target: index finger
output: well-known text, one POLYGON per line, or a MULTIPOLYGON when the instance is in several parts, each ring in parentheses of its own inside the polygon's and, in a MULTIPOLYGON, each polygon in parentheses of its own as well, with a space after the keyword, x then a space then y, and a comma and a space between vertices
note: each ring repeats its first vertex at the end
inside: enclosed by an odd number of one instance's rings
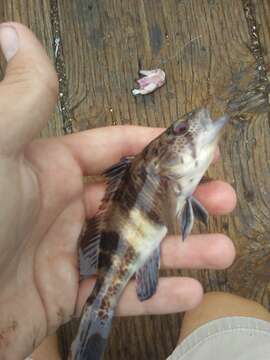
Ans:
POLYGON ((79 164, 84 174, 91 175, 97 175, 113 164, 119 161, 123 156, 134 155, 141 151, 149 142, 160 134, 165 129, 159 128, 153 128, 140 126, 124 125, 118 126, 111 126, 94 129, 75 134, 65 136, 60 139, 69 149, 79 164))
MULTIPOLYGON (((161 134, 164 130, 164 128, 157 128, 129 125, 122 125, 118 126, 111 126, 94 129, 75 134, 65 136, 59 139, 61 142, 67 146, 72 153, 73 157, 76 159, 85 175, 97 175, 101 173, 110 166, 116 163, 123 157, 130 155, 134 155, 141 151, 149 142, 161 134)), ((217 159, 219 155, 218 149, 215 158, 217 159)))

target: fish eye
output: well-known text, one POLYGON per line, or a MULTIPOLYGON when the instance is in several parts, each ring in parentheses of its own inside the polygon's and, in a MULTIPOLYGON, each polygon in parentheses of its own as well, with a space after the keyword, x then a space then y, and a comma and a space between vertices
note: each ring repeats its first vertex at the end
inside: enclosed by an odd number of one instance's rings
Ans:
POLYGON ((183 135, 188 131, 189 127, 187 121, 183 121, 185 122, 180 122, 179 124, 175 126, 173 130, 174 130, 174 134, 179 135, 183 135))

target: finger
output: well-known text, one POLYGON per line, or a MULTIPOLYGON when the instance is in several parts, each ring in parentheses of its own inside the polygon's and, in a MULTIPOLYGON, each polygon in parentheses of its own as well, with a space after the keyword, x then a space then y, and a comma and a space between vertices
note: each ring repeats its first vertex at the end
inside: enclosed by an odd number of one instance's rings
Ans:
POLYGON ((96 183, 92 184, 88 184, 85 186, 84 197, 84 203, 86 211, 86 217, 89 218, 93 217, 97 212, 101 202, 104 196, 106 185, 103 183, 96 183))
MULTIPOLYGON (((230 239, 221 234, 192 235, 183 243, 179 237, 173 236, 168 237, 162 242, 161 253, 161 266, 167 268, 208 268, 223 269, 231 265, 235 256, 235 249, 230 239)), ((137 299, 134 281, 129 284, 124 293, 118 308, 118 315, 135 315, 164 313, 168 313, 176 311, 184 311, 197 305, 200 300, 200 285, 198 282, 188 278, 160 278, 157 293, 154 297, 149 300, 142 303, 137 299)), ((79 315, 84 303, 92 290, 95 281, 93 278, 82 281, 77 307, 77 315, 79 315)))
POLYGON ((117 310, 117 316, 132 316, 156 314, 166 314, 180 312, 192 309, 198 305, 202 300, 203 292, 201 284, 197 280, 190 278, 171 277, 167 278, 160 278, 157 291, 152 298, 142 302, 137 298, 136 289, 136 281, 131 281, 128 285, 120 300, 117 310))
MULTIPOLYGON (((119 161, 123 156, 134 155, 141 151, 148 143, 159 135, 165 130, 161 128, 154 128, 138 126, 125 125, 123 126, 112 126, 89 130, 83 132, 62 137, 60 140, 67 146, 68 146, 73 155, 79 163, 85 175, 97 175, 104 171, 105 169, 119 161)), ((216 161, 219 157, 219 149, 217 149, 215 154, 214 161, 216 161)))
POLYGON ((235 208, 237 200, 235 191, 231 185, 223 181, 217 180, 213 180, 199 185, 194 193, 194 195, 204 206, 210 214, 220 215, 229 213, 235 208))
MULTIPOLYGON (((160 278, 156 294, 154 294, 152 298, 142 302, 137 298, 135 281, 130 281, 123 293, 120 299, 117 309, 117 316, 134 316, 150 314, 166 314, 180 312, 189 310, 195 307, 201 302, 203 294, 202 286, 197 280, 189 278, 171 277, 166 278, 160 278)), ((87 298, 90 294, 95 280, 91 279, 83 282, 80 289, 76 313, 77 317, 81 312, 84 304, 87 298)))
POLYGON ((15 23, 3 23, 0 27, 0 44, 7 61, 7 67, 5 73, 4 79, 0 84, 0 107, 1 111, 0 130, 0 137, 1 151, 7 154, 13 153, 19 151, 44 127, 50 116, 56 101, 58 83, 55 71, 40 43, 31 31, 21 24, 15 23))
POLYGON ((164 268, 176 269, 183 268, 197 269, 201 268, 214 269, 224 269, 228 267, 233 263, 235 256, 235 249, 231 240, 226 236, 222 234, 199 234, 195 235, 190 235, 184 242, 177 236, 169 236, 162 241, 161 252, 161 266, 164 268))
MULTIPOLYGON (((206 183, 199 185, 194 195, 204 206, 208 210, 210 214, 226 214, 232 211, 236 204, 236 196, 234 190, 229 184, 222 181, 211 181, 206 183)), ((105 188, 106 188, 104 183, 95 183, 93 184, 88 184, 85 188, 85 195, 84 199, 86 210, 87 217, 89 218, 95 215, 97 211, 101 201, 104 195, 105 188)))
POLYGON ((165 129, 136 126, 125 125, 123 126, 111 126, 90 130, 75 134, 70 135, 60 138, 61 141, 68 146, 74 157, 76 158, 80 165, 84 174, 89 175, 97 175, 113 164, 117 162, 123 157, 129 155, 134 155, 143 149, 151 140, 159 135, 165 129))

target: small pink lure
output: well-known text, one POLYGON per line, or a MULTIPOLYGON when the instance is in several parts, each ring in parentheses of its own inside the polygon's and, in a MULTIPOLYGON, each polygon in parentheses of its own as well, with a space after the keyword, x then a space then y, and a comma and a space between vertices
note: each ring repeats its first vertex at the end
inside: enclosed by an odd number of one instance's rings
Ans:
POLYGON ((140 74, 144 76, 137 80, 138 86, 139 84, 139 89, 133 89, 132 92, 133 95, 140 95, 138 94, 144 95, 148 94, 152 92, 163 85, 165 82, 165 73, 163 70, 159 69, 156 69, 152 70, 140 70, 139 73, 140 74))

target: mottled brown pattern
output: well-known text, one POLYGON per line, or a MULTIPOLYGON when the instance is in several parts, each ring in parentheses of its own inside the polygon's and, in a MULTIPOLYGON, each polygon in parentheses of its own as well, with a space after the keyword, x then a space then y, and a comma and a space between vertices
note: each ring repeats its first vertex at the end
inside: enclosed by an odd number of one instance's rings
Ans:
POLYGON ((197 158, 196 149, 194 142, 194 138, 192 133, 187 133, 186 136, 188 142, 191 150, 193 159, 195 160, 197 158))
MULTIPOLYGON (((179 136, 175 135, 174 130, 175 123, 153 141, 139 154, 136 157, 125 159, 113 166, 104 173, 109 180, 108 186, 99 211, 98 219, 92 220, 92 226, 89 221, 88 228, 91 225, 93 229, 85 233, 93 239, 99 234, 100 247, 99 262, 99 268, 105 271, 111 266, 111 254, 116 254, 120 245, 118 234, 122 224, 128 221, 130 211, 135 208, 141 211, 144 216, 148 217, 150 221, 162 225, 164 224, 163 203, 165 198, 168 197, 166 192, 168 187, 164 186, 164 179, 173 181, 169 174, 169 166, 176 164, 179 160, 179 151, 186 146, 191 147, 193 158, 196 154, 193 133, 194 129, 183 136, 179 136)), ((90 240, 81 243, 88 249, 89 245, 85 245, 90 240)), ((190 114, 183 117, 184 120, 191 117, 190 114)), ((176 124, 182 124, 178 120, 176 124)))
MULTIPOLYGON (((176 164, 185 162, 183 157, 178 154, 186 147, 191 148, 192 156, 196 160, 196 154, 195 133, 201 129, 196 127, 198 124, 193 125, 193 121, 197 114, 194 112, 183 116, 182 121, 178 120, 174 123, 164 132, 157 138, 150 143, 140 154, 135 157, 122 178, 119 187, 112 198, 123 211, 124 216, 128 218, 129 211, 135 207, 138 209, 153 222, 160 224, 164 224, 163 203, 164 198, 168 197, 166 191, 168 190, 164 186, 164 179, 174 181, 170 174, 170 167, 176 164), (174 128, 185 121, 187 131, 180 135, 175 135, 174 128)), ((176 184, 171 184, 175 188, 176 184)))
MULTIPOLYGON (((100 307, 98 311, 98 315, 102 321, 108 320, 109 318, 108 312, 115 306, 118 297, 122 288, 125 284, 129 276, 129 267, 130 263, 134 262, 136 258, 136 252, 131 245, 125 246, 125 250, 118 254, 114 254, 112 253, 109 260, 109 264, 104 265, 111 268, 110 273, 111 275, 107 276, 104 272, 104 268, 100 269, 102 270, 100 274, 97 279, 94 289, 87 302, 88 306, 92 304, 99 295, 101 289, 106 289, 108 282, 110 284, 105 293, 101 299, 100 307)), ((110 243, 109 231, 103 239, 105 239, 110 243)), ((119 238, 112 234, 111 234, 115 241, 119 242, 119 238)), ((110 253, 108 251, 102 254, 102 255, 110 253)), ((112 246, 111 244, 108 246, 112 246)))
POLYGON ((99 267, 103 272, 107 270, 112 264, 112 259, 115 255, 120 245, 120 239, 119 234, 115 231, 102 231, 100 237, 100 246, 99 263, 99 267))
POLYGON ((101 309, 106 309, 110 308, 111 305, 109 296, 107 295, 105 295, 102 300, 101 303, 101 309))
POLYGON ((99 318, 105 321, 106 320, 108 320, 109 316, 108 317, 108 313, 107 309, 111 306, 106 306, 108 307, 104 308, 103 307, 99 309, 98 314, 99 318))
MULTIPOLYGON (((130 164, 132 157, 128 157, 114 165, 105 172, 104 175, 108 180, 107 189, 99 207, 98 213, 91 219, 86 221, 86 223, 81 233, 79 245, 84 257, 84 267, 85 267, 88 261, 85 261, 85 257, 89 257, 89 262, 89 267, 97 268, 104 273, 110 267, 112 255, 117 252, 119 237, 117 231, 117 227, 112 226, 110 231, 109 221, 112 217, 112 213, 117 213, 117 210, 114 205, 115 203, 114 198, 124 175, 130 164)), ((81 274, 85 270, 81 268, 81 274)))
POLYGON ((158 206, 157 201, 159 197, 160 187, 160 183, 158 180, 147 173, 145 168, 145 164, 139 157, 135 163, 125 175, 122 180, 121 185, 119 189, 116 193, 114 199, 118 204, 121 209, 123 214, 128 218, 128 213, 135 207, 137 207, 153 221, 157 223, 162 223, 162 218, 160 212, 161 207, 158 206))
MULTIPOLYGON (((126 251, 125 252, 122 264, 121 263, 122 269, 122 271, 128 268, 129 264, 135 261, 137 257, 137 254, 132 245, 129 244, 129 245, 126 251)), ((119 271, 121 271, 121 267, 120 266, 119 271)))
MULTIPOLYGON (((121 285, 120 283, 117 283, 113 285, 108 288, 107 292, 108 296, 113 296, 117 294, 119 290, 121 285)), ((121 273, 120 271, 120 275, 119 278, 123 277, 124 273, 123 270, 121 273)))
POLYGON ((136 252, 132 245, 129 244, 127 247, 127 249, 125 251, 123 260, 123 264, 128 264, 135 260, 136 260, 138 254, 136 252))
POLYGON ((124 277, 126 274, 126 267, 122 266, 120 268, 119 266, 118 273, 117 271, 119 278, 120 279, 124 278, 124 277))

